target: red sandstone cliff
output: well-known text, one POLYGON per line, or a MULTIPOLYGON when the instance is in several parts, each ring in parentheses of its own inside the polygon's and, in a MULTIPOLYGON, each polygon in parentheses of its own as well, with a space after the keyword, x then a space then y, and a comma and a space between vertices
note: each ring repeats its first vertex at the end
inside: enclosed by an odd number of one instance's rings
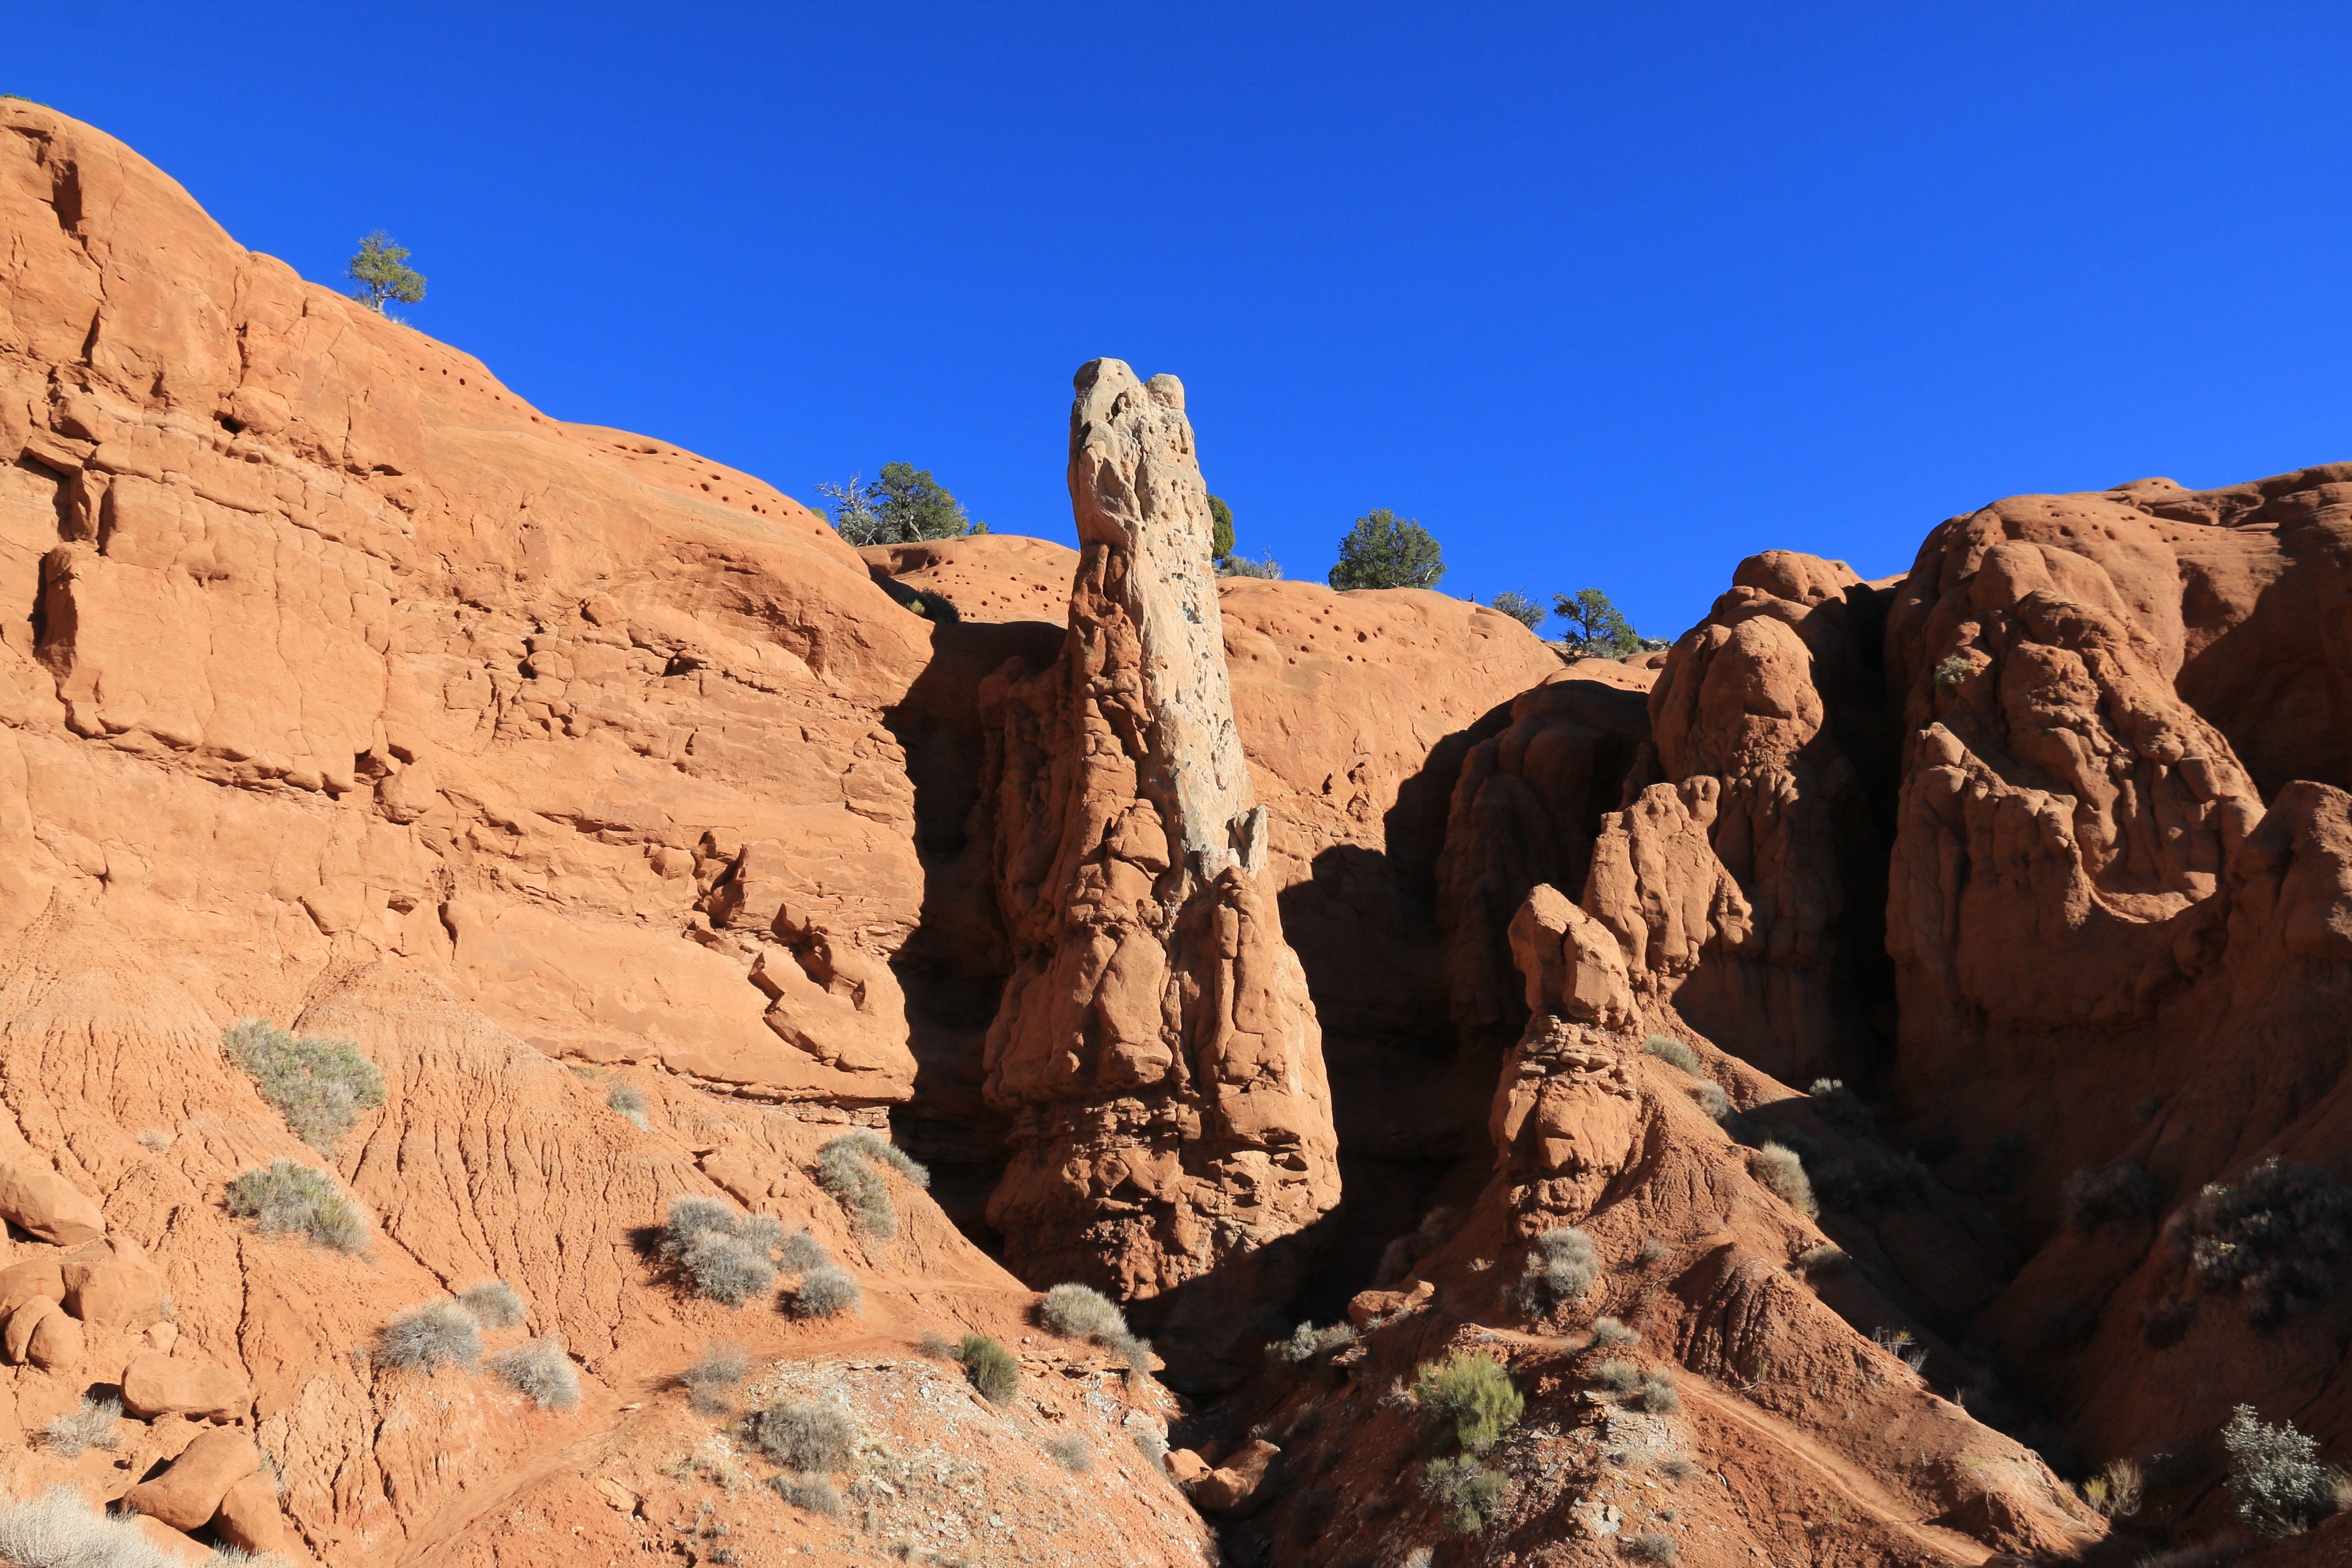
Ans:
MULTIPOLYGON (((2339 1016, 2352 965, 2352 807, 2343 605, 2352 469, 2321 468, 2210 493, 2149 480, 2092 496, 2015 498, 1936 528, 1906 578, 1864 584, 1841 563, 1768 551, 1664 657, 1570 666, 1503 616, 1438 595, 1209 578, 1181 391, 1089 366, 1072 479, 1084 551, 992 537, 857 552, 775 489, 661 442, 541 416, 473 361, 237 247, 168 178, 89 127, 11 100, 0 102, 0 1483, 130 1501, 172 1550, 241 1540, 326 1562, 583 1563, 779 1543, 813 1561, 1258 1562, 1605 1562, 1651 1531, 1691 1565, 2103 1561, 2222 1528, 2215 1429, 2240 1400, 2352 1451, 2352 1131, 2339 1016), (813 1234, 865 1293, 838 1319, 696 1298, 652 1237, 677 1195, 714 1196, 813 1234), (1401 1381, 1459 1347, 1507 1361, 1529 1410, 1497 1454, 1511 1486, 1482 1531, 1449 1534, 1401 1381), (376 1352, 390 1314, 498 1275, 530 1303, 488 1352, 552 1334, 583 1384, 576 1409, 541 1410, 485 1373, 397 1371, 376 1352), (677 1380, 711 1341, 746 1344, 754 1399, 827 1401, 861 1434, 841 1518, 766 1461, 677 1380), (385 1080, 330 1156, 300 1140, 221 1045, 247 1015, 352 1042, 385 1080), (261 1232, 225 1201, 238 1173, 282 1158, 323 1173, 362 1208, 373 1242, 352 1255, 261 1232), (1200 1403, 1039 1323, 1034 1289, 1080 1277, 1129 1297, 1200 1403), (939 1166, 934 1195, 890 1175, 887 1236, 823 1184, 822 1144, 852 1127, 891 1134, 939 1166), (1024 1375, 1000 1406, 923 1344, 973 1330, 1005 1341, 1024 1375), (2065 1485, 2117 1458, 2146 1467, 2145 1509, 2111 1525, 2065 1485), (67 1455, 47 1426, 110 1389, 132 1407, 113 1446, 67 1455), (1268 1331, 1346 1310, 1355 1324, 1222 1392, 1268 1331), (1679 1391, 1654 1410, 1607 1388, 1604 1318, 1640 1333, 1621 1357, 1679 1391), (1533 1300, 1528 1274, 1572 1226, 1591 1248, 1584 1289, 1533 1300), (908 613, 908 588, 958 604, 952 624, 908 613)), ((2341 1521, 2273 1554, 2321 1563, 2341 1521)))

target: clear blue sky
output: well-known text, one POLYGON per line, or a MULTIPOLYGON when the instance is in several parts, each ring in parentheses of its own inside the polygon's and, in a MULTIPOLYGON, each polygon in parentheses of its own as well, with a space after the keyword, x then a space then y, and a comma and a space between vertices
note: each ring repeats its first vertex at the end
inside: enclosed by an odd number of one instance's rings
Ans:
POLYGON ((1742 554, 1787 546, 1899 572, 1933 522, 2007 492, 2095 488, 2157 472, 2203 487, 2352 456, 2352 156, 2336 66, 2352 51, 2352 11, 2278 5, 44 5, 11 16, 0 85, 108 129, 173 174, 239 239, 331 284, 362 230, 389 227, 432 280, 413 323, 472 353, 549 413, 657 434, 814 499, 814 482, 900 459, 930 468, 997 530, 1071 536, 1062 476, 1069 373, 1097 354, 1183 377, 1211 487, 1234 506, 1244 547, 1319 580, 1352 518, 1379 505, 1421 518, 1444 542, 1456 594, 1604 586, 1654 636, 1699 616, 1742 554))

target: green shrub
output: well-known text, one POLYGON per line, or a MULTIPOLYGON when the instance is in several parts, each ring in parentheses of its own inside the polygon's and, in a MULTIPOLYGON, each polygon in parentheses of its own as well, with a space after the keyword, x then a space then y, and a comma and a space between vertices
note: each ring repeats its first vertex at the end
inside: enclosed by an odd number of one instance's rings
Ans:
POLYGON ((412 252, 397 244, 382 229, 363 237, 347 268, 347 277, 362 285, 353 295, 381 315, 388 300, 410 304, 420 301, 425 295, 426 279, 404 263, 412 252))
POLYGON ((806 1226, 790 1236, 782 1246, 781 1263, 785 1271, 796 1274, 803 1274, 834 1262, 831 1255, 806 1226))
POLYGON ((847 1210, 856 1229, 880 1240, 896 1235, 897 1222, 886 1182, 877 1167, 888 1165, 919 1186, 929 1186, 929 1173, 898 1148, 868 1131, 863 1131, 831 1139, 818 1152, 817 1182, 847 1210))
POLYGON ((619 1113, 642 1131, 649 1128, 646 1097, 641 1089, 633 1085, 615 1079, 609 1085, 607 1096, 607 1106, 619 1113))
POLYGON ((740 1215, 721 1200, 688 1194, 673 1200, 662 1231, 660 1251, 697 1294, 735 1308, 772 1287, 775 1272, 770 1256, 783 1240, 781 1223, 770 1215, 740 1215))
POLYGON ((1525 1404, 1505 1368, 1487 1353, 1457 1352, 1442 1362, 1423 1364, 1412 1390, 1418 1413, 1427 1436, 1441 1447, 1452 1444, 1473 1455, 1484 1455, 1522 1415, 1525 1404))
POLYGON ((1509 1487, 1507 1476, 1486 1469, 1467 1454, 1431 1459, 1425 1467, 1420 1488, 1424 1498, 1445 1512, 1447 1527, 1456 1534, 1470 1535, 1483 1531, 1499 1514, 1509 1487))
POLYGON ((1549 613, 1534 601, 1514 591, 1504 591, 1496 595, 1491 602, 1492 608, 1519 622, 1532 631, 1549 613))
POLYGON ((248 1018, 225 1031, 224 1045, 231 1058, 251 1076, 262 1099, 281 1113, 291 1131, 322 1152, 332 1155, 341 1138, 350 1131, 362 1110, 382 1105, 384 1096, 383 1074, 349 1041, 297 1036, 273 1027, 266 1020, 248 1018))
POLYGON ((289 1161, 278 1161, 267 1167, 247 1171, 229 1184, 226 1194, 228 1212, 236 1217, 256 1218, 263 1234, 297 1233, 316 1244, 347 1253, 363 1252, 369 1244, 368 1223, 357 1205, 341 1192, 331 1175, 289 1161))
POLYGON ((1214 495, 1209 495, 1206 500, 1212 521, 1211 559, 1220 563, 1234 551, 1236 541, 1233 514, 1227 502, 1214 495))
POLYGON ((749 1374, 751 1361, 744 1347, 731 1342, 718 1342, 706 1346, 695 1363, 678 1375, 680 1383, 688 1391, 690 1407, 703 1414, 720 1414, 732 1407, 732 1394, 749 1374))
POLYGON ((2252 1405, 2238 1405, 2221 1436, 2230 1461, 2224 1487, 2239 1519, 2258 1537, 2270 1542, 2298 1533, 2337 1510, 2339 1479, 2317 1463, 2315 1443, 2288 1422, 2275 1427, 2261 1422, 2252 1405))
POLYGON ((527 1304, 518 1292, 501 1279, 478 1283, 459 1294, 456 1300, 486 1329, 503 1329, 520 1326, 527 1317, 527 1304))
POLYGON ((918 470, 905 463, 884 464, 877 479, 869 484, 856 475, 845 485, 818 484, 817 490, 835 503, 833 522, 844 540, 855 547, 961 537, 986 529, 971 520, 961 503, 926 470, 918 470))
POLYGON ((956 1359, 961 1363, 972 1386, 989 1402, 1002 1405, 1011 1400, 1018 1390, 1020 1373, 1017 1361, 1002 1343, 988 1336, 967 1332, 957 1344, 956 1359))
POLYGON ((1638 651, 1643 646, 1640 636, 1602 591, 1588 587, 1571 595, 1560 594, 1554 596, 1554 611, 1570 627, 1561 639, 1571 655, 1619 659, 1638 651))
POLYGON ((74 1458, 90 1447, 114 1450, 120 1444, 119 1426, 123 1411, 119 1398, 93 1398, 85 1394, 75 1410, 57 1416, 48 1424, 44 1434, 45 1447, 63 1458, 74 1458))
POLYGON ((778 1465, 802 1472, 835 1472, 848 1468, 854 1454, 856 1432, 847 1414, 834 1405, 812 1401, 784 1401, 765 1407, 746 1417, 740 1429, 747 1443, 778 1465))
POLYGON ((1768 1141, 1755 1154, 1752 1166, 1759 1180, 1767 1188, 1801 1213, 1811 1217, 1820 1212, 1801 1155, 1782 1142, 1768 1141))
POLYGON ((1583 1296, 1600 1271, 1594 1248, 1589 1237, 1578 1227, 1551 1228, 1536 1236, 1525 1260, 1522 1276, 1514 1289, 1514 1305, 1527 1317, 1540 1318, 1583 1296))
POLYGON ((1408 587, 1433 588, 1446 573, 1438 542, 1414 520, 1400 520, 1385 507, 1359 519, 1339 544, 1339 558, 1327 576, 1330 587, 1342 590, 1408 587))
POLYGON ((1226 556, 1219 564, 1219 575, 1266 580, 1281 580, 1284 574, 1279 563, 1270 554, 1258 559, 1237 554, 1226 556))
POLYGON ((1933 672, 1933 682, 1938 689, 1948 690, 1955 689, 1968 680, 1975 671, 1972 663, 1963 655, 1954 654, 1938 662, 1933 672))
POLYGON ((2250 1323, 2265 1329, 2326 1303, 2334 1294, 2342 1260, 2352 1245, 2352 1189, 2326 1171, 2267 1158, 2234 1184, 2209 1184, 2180 1216, 2191 1264, 2200 1284, 2209 1292, 2237 1294, 2250 1323))
POLYGON ((378 1363, 394 1369, 429 1373, 445 1366, 471 1367, 480 1355, 480 1343, 474 1319, 454 1300, 443 1300, 397 1314, 379 1331, 376 1354, 378 1363))
POLYGON ((549 1337, 529 1342, 491 1359, 489 1370, 543 1409, 571 1410, 579 1405, 580 1391, 577 1373, 560 1339, 549 1337))
POLYGON ((1667 1062, 1695 1079, 1704 1079, 1706 1075, 1697 1054, 1683 1042, 1663 1034, 1652 1034, 1645 1038, 1643 1048, 1645 1054, 1667 1062))

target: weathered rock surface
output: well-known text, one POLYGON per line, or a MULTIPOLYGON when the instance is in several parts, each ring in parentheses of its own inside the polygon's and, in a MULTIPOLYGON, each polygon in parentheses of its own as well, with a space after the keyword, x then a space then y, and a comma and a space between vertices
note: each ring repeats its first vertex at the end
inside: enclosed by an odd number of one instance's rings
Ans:
POLYGON ((250 1409, 253 1392, 244 1380, 222 1366, 151 1351, 133 1357, 121 1376, 121 1398, 125 1412, 144 1421, 173 1414, 229 1421, 250 1409))
POLYGON ((985 689, 1002 732, 991 748, 982 807, 992 816, 1000 906, 1018 961, 986 1041, 987 1098, 1013 1115, 1013 1158, 988 1206, 1015 1269, 1036 1284, 1082 1279, 1145 1303, 1204 1281, 1165 1321, 1181 1336, 1221 1346, 1296 1288, 1300 1260, 1288 1243, 1337 1204, 1336 1143, 1315 1012, 1297 960, 1284 942, 1264 807, 1256 806, 1233 712, 1214 582, 1208 566, 1209 514, 1180 384, 1164 374, 1145 384, 1120 361, 1095 361, 1078 372, 1071 429, 1070 489, 1083 542, 1062 658, 1045 671, 1013 663, 985 689))

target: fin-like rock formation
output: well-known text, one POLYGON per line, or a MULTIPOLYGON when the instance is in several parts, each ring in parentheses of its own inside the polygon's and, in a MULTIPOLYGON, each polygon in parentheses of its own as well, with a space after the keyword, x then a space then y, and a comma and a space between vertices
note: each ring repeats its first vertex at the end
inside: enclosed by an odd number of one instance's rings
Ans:
POLYGON ((987 1095, 1013 1115, 1013 1159, 988 1206, 1015 1270, 1039 1286, 1074 1278, 1146 1301, 1200 1281, 1173 1327, 1222 1342, 1246 1325, 1250 1308, 1279 1302, 1296 1284, 1294 1239, 1337 1204, 1337 1152, 1318 1029, 1301 966, 1285 941, 1269 863, 1269 830, 1236 733, 1210 548, 1210 515, 1179 381, 1164 374, 1143 383, 1122 362, 1101 359, 1077 373, 1068 479, 1081 543, 1066 647, 1049 669, 1011 666, 987 688, 1002 732, 991 749, 983 805, 992 813, 1000 901, 1017 962, 986 1045, 987 1095))

